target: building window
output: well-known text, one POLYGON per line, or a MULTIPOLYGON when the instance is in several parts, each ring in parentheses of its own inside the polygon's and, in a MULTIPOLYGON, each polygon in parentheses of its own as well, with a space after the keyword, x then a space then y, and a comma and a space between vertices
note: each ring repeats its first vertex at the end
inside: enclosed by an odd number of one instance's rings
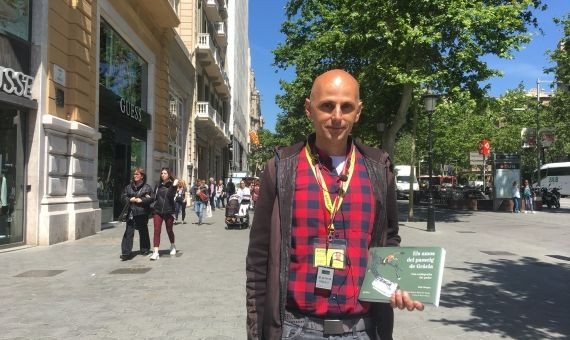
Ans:
POLYGON ((170 4, 174 10, 177 15, 178 17, 179 15, 179 2, 181 1, 177 0, 169 0, 170 4))
POLYGON ((141 104, 143 101, 141 97, 143 93, 142 89, 143 81, 147 67, 146 63, 127 43, 107 22, 101 19, 100 58, 100 84, 111 91, 115 94, 140 107, 146 108, 141 104))
POLYGON ((171 157, 169 168, 178 176, 182 176, 182 160, 183 162, 182 143, 184 140, 182 125, 183 121, 183 101, 177 96, 173 94, 170 94, 169 116, 168 123, 168 152, 171 157))
POLYGON ((30 35, 30 0, 5 0, 0 2, 0 33, 12 35, 24 40, 29 41, 30 35))

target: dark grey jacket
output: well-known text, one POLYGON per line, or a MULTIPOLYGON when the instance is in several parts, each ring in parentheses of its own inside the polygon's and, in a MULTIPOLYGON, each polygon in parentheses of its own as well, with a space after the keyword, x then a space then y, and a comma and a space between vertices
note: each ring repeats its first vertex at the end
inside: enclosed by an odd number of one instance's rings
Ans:
POLYGON ((150 212, 150 204, 152 201, 152 196, 153 192, 151 187, 144 181, 141 185, 137 186, 133 182, 128 184, 124 189, 122 195, 122 200, 123 204, 127 204, 132 197, 141 198, 142 202, 140 203, 130 203, 130 207, 129 207, 133 214, 133 216, 147 215, 148 216, 150 212))
MULTIPOLYGON (((268 162, 261 179, 260 192, 250 233, 250 240, 246 262, 246 298, 248 339, 280 339, 285 308, 289 269, 291 238, 292 207, 299 151, 304 147, 305 141, 289 147, 279 149, 276 156, 268 162)), ((370 246, 399 246, 397 206, 393 165, 386 152, 379 149, 369 147, 356 142, 356 146, 363 155, 372 185, 375 198, 375 216, 371 242, 370 246)), ((372 307, 371 315, 377 319, 377 328, 382 340, 392 339, 393 311, 389 304, 375 303, 372 307)))

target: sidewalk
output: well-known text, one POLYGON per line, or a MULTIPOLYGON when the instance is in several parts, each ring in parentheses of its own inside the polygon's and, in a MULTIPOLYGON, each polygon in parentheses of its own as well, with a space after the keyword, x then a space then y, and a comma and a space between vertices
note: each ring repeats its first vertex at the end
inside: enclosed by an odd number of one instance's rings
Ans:
MULTIPOLYGON (((0 300, 2 304, 0 339, 130 339, 136 337, 148 339, 245 339, 245 259, 249 230, 224 230, 223 211, 217 210, 205 225, 183 224, 175 225, 176 243, 179 253, 172 257, 168 255, 169 242, 163 227, 160 260, 153 262, 140 255, 125 263, 119 260, 121 239, 124 226, 118 225, 91 237, 48 247, 37 247, 0 253, 3 269, 0 275, 0 300)), ((569 208, 526 214, 437 211, 436 233, 425 232, 425 222, 399 222, 403 245, 439 245, 448 250, 440 308, 429 307, 423 312, 396 311, 395 339, 561 339, 570 337, 570 293, 570 242, 569 208)), ((196 222, 196 215, 188 209, 188 222, 196 222)), ((407 207, 400 201, 401 220, 407 207)), ((416 210, 416 216, 423 218, 425 211, 416 210)), ((138 251, 138 235, 133 249, 138 251)))

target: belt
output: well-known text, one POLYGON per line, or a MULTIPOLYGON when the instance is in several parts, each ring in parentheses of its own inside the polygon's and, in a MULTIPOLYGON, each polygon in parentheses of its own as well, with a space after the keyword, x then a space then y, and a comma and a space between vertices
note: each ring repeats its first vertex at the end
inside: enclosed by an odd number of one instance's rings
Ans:
POLYGON ((288 322, 304 329, 318 331, 327 334, 337 335, 356 331, 357 332, 373 329, 375 326, 373 318, 367 315, 361 316, 356 316, 352 318, 341 319, 329 318, 322 318, 294 313, 285 310, 284 320, 288 322))

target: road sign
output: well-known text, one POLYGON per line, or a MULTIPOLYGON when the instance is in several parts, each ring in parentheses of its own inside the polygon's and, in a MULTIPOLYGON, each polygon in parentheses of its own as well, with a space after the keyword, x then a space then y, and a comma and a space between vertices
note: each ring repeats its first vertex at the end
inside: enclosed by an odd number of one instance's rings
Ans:
POLYGON ((490 143, 490 141, 486 139, 484 139, 479 142, 479 153, 486 157, 489 156, 491 148, 490 143))
POLYGON ((473 151, 469 153, 470 165, 477 166, 482 166, 484 163, 484 156, 477 151, 473 151))

